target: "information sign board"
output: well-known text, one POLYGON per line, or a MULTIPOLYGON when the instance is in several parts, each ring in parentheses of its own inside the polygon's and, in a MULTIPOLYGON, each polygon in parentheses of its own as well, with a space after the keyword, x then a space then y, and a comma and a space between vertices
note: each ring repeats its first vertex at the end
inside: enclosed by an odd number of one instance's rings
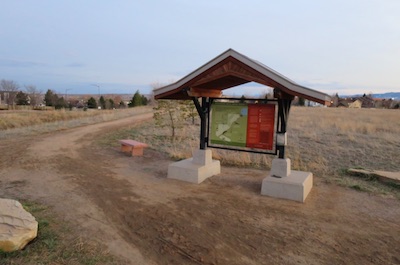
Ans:
POLYGON ((248 104, 248 115, 247 132, 247 136, 246 147, 253 148, 268 150, 273 150, 274 145, 275 119, 275 104, 248 104))
POLYGON ((276 102, 266 103, 250 103, 212 102, 210 110, 210 115, 208 141, 208 146, 247 151, 266 153, 276 153, 276 126, 277 106, 276 102))

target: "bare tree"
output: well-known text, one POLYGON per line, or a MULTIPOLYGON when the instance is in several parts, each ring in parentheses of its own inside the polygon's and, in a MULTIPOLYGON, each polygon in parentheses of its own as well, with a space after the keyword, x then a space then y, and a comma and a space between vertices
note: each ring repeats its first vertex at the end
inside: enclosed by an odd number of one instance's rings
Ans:
POLYGON ((9 106, 9 107, 14 108, 15 101, 16 95, 18 91, 19 87, 17 83, 16 82, 12 80, 8 80, 2 79, 0 82, 0 90, 7 94, 8 96, 6 100, 6 101, 9 106))
POLYGON ((40 102, 41 104, 42 92, 42 91, 37 89, 36 86, 32 85, 26 85, 25 88, 30 99, 30 105, 33 107, 37 106, 40 102))
MULTIPOLYGON (((184 105, 178 100, 157 100, 157 102, 153 108, 154 112, 154 117, 156 125, 161 127, 161 128, 165 127, 169 127, 171 130, 171 136, 172 140, 175 140, 176 133, 177 129, 183 127, 183 121, 185 120, 184 111, 184 105)), ((162 86, 157 83, 152 85, 154 89, 162 86)))

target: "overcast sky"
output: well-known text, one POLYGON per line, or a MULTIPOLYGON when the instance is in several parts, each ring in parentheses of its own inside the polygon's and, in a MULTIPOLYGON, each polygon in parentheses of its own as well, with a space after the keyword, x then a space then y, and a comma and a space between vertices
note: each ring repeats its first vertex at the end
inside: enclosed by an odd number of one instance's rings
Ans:
POLYGON ((0 10, 0 79, 15 80, 20 86, 35 85, 44 92, 50 88, 59 93, 133 93, 138 89, 143 93, 150 93, 153 84, 166 84, 179 79, 230 48, 262 63, 302 85, 331 94, 337 92, 341 94, 395 92, 400 92, 400 0, 284 0, 280 1, 256 0, 239 1, 225 0, 201 1, 179 0, 129 0, 67 0, 63 1, 45 0, 11 0, 2 2, 0 10))

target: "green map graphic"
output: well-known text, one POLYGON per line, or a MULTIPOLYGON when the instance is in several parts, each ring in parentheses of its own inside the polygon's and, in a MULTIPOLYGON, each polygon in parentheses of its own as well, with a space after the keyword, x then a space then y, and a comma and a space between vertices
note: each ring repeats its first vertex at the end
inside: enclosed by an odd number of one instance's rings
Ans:
POLYGON ((211 144, 215 144, 229 146, 233 146, 246 147, 247 119, 248 121, 248 108, 246 104, 242 104, 238 103, 234 104, 220 103, 213 103, 211 107, 211 118, 210 135, 209 135, 211 144))

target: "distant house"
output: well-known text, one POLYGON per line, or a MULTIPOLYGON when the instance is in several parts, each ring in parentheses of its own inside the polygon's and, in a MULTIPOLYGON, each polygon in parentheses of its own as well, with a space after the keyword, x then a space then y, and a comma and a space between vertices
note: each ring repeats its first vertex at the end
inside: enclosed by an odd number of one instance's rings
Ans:
POLYGON ((361 108, 362 106, 362 101, 357 98, 339 98, 337 103, 337 107, 342 108, 361 108))
POLYGON ((348 107, 351 108, 361 108, 362 106, 362 102, 358 99, 355 100, 355 101, 348 103, 348 107))
POLYGON ((346 108, 347 108, 349 107, 349 103, 350 105, 353 101, 352 99, 348 98, 343 99, 339 98, 337 103, 337 107, 346 108))
POLYGON ((14 103, 15 97, 17 93, 16 91, 0 91, 0 104, 13 105, 14 103))
POLYGON ((393 99, 388 99, 374 98, 374 103, 376 108, 383 108, 388 109, 393 108, 395 104, 393 99))
POLYGON ((364 94, 362 97, 357 98, 357 100, 360 100, 362 104, 362 108, 373 108, 375 107, 375 103, 373 98, 370 96, 368 96, 364 94))
POLYGON ((311 107, 327 107, 319 103, 312 101, 306 99, 305 102, 304 106, 311 107))
POLYGON ((382 108, 387 109, 398 108, 398 107, 400 103, 391 98, 390 99, 378 98, 374 98, 370 95, 365 94, 361 97, 356 97, 340 98, 336 93, 336 95, 332 97, 332 102, 331 106, 333 107, 350 108, 382 108))
POLYGON ((0 91, 0 105, 3 104, 7 104, 8 94, 8 92, 2 91, 0 91))

